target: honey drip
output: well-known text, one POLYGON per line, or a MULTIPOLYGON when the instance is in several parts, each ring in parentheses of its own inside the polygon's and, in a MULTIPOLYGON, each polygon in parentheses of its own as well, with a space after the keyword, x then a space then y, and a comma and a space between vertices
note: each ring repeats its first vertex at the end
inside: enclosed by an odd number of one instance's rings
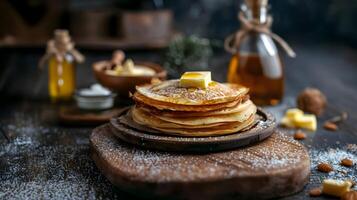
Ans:
POLYGON ((227 78, 229 83, 235 83, 243 85, 250 89, 249 93, 254 103, 258 105, 274 105, 278 104, 281 100, 283 96, 284 90, 284 77, 282 72, 281 77, 275 78, 273 79, 266 76, 263 71, 263 66, 260 58, 258 54, 241 54, 241 55, 233 55, 229 63, 228 76, 227 78))

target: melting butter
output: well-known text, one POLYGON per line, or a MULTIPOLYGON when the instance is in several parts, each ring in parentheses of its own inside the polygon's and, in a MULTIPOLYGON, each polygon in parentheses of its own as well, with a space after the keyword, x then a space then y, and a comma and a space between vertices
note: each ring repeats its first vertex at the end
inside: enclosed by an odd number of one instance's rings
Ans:
POLYGON ((199 88, 204 89, 208 87, 211 82, 211 72, 209 71, 196 71, 192 72, 186 72, 181 76, 180 81, 180 87, 191 88, 199 88))

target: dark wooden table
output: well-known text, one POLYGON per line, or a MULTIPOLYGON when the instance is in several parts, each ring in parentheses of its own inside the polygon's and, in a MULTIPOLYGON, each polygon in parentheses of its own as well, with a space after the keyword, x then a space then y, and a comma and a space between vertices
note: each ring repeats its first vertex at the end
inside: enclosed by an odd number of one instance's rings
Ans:
MULTIPOLYGON (((0 114, 0 199, 134 199, 133 197, 112 186, 98 170, 89 156, 89 143, 88 138, 93 127, 71 127, 60 125, 55 116, 59 106, 51 104, 46 98, 46 73, 37 72, 36 63, 42 51, 7 51, 2 48, 0 56, 1 61, 0 78, 1 105, 0 114)), ((322 90, 328 98, 329 104, 327 111, 319 120, 318 131, 314 133, 308 133, 308 138, 302 142, 309 150, 312 162, 312 174, 310 184, 306 186, 304 191, 283 199, 306 199, 309 188, 316 186, 326 177, 342 179, 350 178, 357 179, 356 165, 351 168, 344 168, 338 165, 339 159, 347 157, 357 160, 357 93, 357 50, 343 45, 327 45, 323 44, 307 45, 295 44, 298 58, 285 60, 286 66, 286 94, 283 103, 275 107, 266 108, 280 118, 286 108, 295 106, 295 98, 299 91, 308 86, 316 87, 322 90), (348 120, 342 123, 339 130, 335 132, 330 132, 323 129, 322 125, 325 120, 338 114, 346 110, 349 114, 348 120), (322 161, 333 162, 336 171, 327 175, 316 171, 314 166, 322 161)), ((213 76, 216 80, 224 81, 229 56, 219 52, 211 61, 213 76)), ((79 68, 79 86, 85 86, 95 81, 88 64, 79 68)), ((161 61, 160 53, 133 52, 129 55, 135 59, 148 59, 154 61, 161 61)), ((88 63, 105 58, 110 52, 93 52, 85 52, 88 57, 88 63)), ((316 198, 322 199, 327 197, 316 198)))

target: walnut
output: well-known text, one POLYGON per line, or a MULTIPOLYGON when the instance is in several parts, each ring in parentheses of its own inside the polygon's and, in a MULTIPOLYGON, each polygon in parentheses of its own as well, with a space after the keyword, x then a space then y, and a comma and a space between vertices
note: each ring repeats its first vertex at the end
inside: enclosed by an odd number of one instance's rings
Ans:
POLYGON ((323 113, 325 108, 327 104, 327 101, 325 96, 320 90, 313 88, 306 88, 298 95, 297 100, 298 108, 306 112, 308 112, 316 115, 319 116, 323 113))

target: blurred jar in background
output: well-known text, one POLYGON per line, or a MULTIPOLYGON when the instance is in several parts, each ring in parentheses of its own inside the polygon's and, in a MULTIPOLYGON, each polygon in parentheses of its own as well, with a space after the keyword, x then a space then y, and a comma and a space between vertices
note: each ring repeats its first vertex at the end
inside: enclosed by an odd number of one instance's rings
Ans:
POLYGON ((84 62, 84 57, 75 49, 67 30, 56 30, 54 34, 54 39, 49 41, 47 45, 47 51, 44 57, 40 60, 40 65, 43 66, 45 62, 48 62, 48 85, 49 95, 52 101, 66 100, 70 100, 72 97, 76 88, 76 80, 75 67, 76 63, 84 62))
POLYGON ((61 99, 63 100, 67 100, 71 98, 75 90, 76 84, 75 69, 75 65, 74 60, 72 55, 68 54, 65 54, 63 60, 59 61, 57 59, 54 55, 49 59, 48 72, 48 86, 49 94, 52 100, 57 100, 61 99))
POLYGON ((277 48, 273 40, 274 39, 285 48, 285 50, 292 56, 296 56, 290 48, 281 38, 270 31, 272 20, 267 11, 268 4, 268 0, 246 0, 242 7, 242 11, 238 14, 242 25, 240 30, 236 33, 228 37, 225 44, 226 49, 233 54, 229 64, 227 79, 229 83, 235 83, 243 85, 249 88, 251 97, 254 102, 259 105, 276 105, 282 100, 284 92, 284 68, 277 48))

